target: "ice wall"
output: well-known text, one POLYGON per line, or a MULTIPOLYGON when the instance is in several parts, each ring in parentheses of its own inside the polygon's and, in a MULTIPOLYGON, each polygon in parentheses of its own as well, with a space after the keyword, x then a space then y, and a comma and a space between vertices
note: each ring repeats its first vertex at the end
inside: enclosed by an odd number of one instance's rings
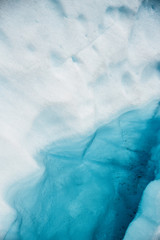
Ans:
MULTIPOLYGON (((122 115, 117 119, 108 124, 97 129, 93 134, 79 138, 69 139, 54 143, 43 149, 36 158, 38 162, 44 169, 43 174, 36 178, 33 176, 13 187, 9 197, 11 205, 16 211, 16 217, 14 221, 11 225, 4 239, 75 239, 79 240, 98 239, 122 239, 128 225, 132 220, 135 215, 143 191, 147 184, 154 179, 157 165, 157 160, 154 156, 154 152, 157 152, 158 140, 158 135, 160 128, 159 104, 153 104, 141 110, 131 111, 122 115)), ((152 207, 152 202, 148 207, 149 201, 149 196, 145 204, 148 208, 152 207)), ((151 208, 150 221, 155 217, 151 208)), ((151 231, 153 226, 148 226, 147 230, 151 231)), ((144 235, 143 231, 144 226, 142 225, 141 230, 144 235)), ((134 229, 134 235, 138 233, 134 229)), ((145 239, 141 233, 141 239, 145 239)), ((134 236, 127 238, 134 239, 134 236)), ((152 187, 150 191, 155 191, 152 187)))
POLYGON ((129 223, 134 219, 140 201, 140 207, 136 216, 126 232, 125 239, 158 239, 159 229, 158 215, 154 218, 154 212, 158 212, 158 158, 159 128, 158 105, 160 93, 160 19, 159 14, 160 6, 159 1, 142 1, 116 0, 112 1, 86 0, 82 1, 64 0, 32 0, 28 1, 20 0, 1 0, 0 5, 0 153, 0 238, 13 240, 24 239, 122 239, 129 223), (149 184, 144 192, 144 189, 155 177, 157 180, 149 184))

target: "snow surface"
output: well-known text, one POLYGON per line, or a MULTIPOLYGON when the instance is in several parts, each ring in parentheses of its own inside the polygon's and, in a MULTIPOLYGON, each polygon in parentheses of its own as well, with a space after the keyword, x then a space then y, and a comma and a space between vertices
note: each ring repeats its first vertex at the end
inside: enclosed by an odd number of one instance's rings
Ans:
POLYGON ((159 162, 159 112, 160 76, 160 2, 155 0, 136 1, 122 0, 22 0, 1 0, 0 5, 0 180, 0 239, 13 240, 22 239, 26 240, 39 239, 45 240, 54 239, 59 240, 68 239, 79 240, 99 239, 116 240, 121 239, 130 240, 159 239, 160 233, 160 219, 159 215, 160 201, 159 162))

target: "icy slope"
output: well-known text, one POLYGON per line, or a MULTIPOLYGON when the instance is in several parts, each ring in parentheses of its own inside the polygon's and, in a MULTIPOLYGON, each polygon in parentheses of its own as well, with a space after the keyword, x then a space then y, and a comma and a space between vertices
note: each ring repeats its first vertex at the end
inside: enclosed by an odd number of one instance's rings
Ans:
POLYGON ((122 239, 129 224, 133 220, 127 231, 124 239, 158 239, 159 219, 158 214, 154 217, 158 211, 159 203, 159 180, 154 181, 143 191, 149 182, 159 177, 159 116, 160 76, 160 6, 159 1, 142 1, 116 0, 112 1, 86 0, 79 1, 73 0, 32 0, 28 1, 20 0, 1 0, 0 6, 0 140, 0 239, 16 240, 21 239, 78 239, 122 239), (136 217, 133 221, 142 195, 142 200, 136 217))
MULTIPOLYGON (((156 158, 152 157, 153 151, 156 152, 158 143, 158 133, 160 129, 159 106, 151 105, 140 111, 132 111, 124 114, 116 120, 107 125, 97 129, 92 135, 80 138, 68 139, 52 144, 42 150, 37 157, 37 161, 44 167, 44 171, 42 175, 35 179, 33 176, 15 186, 11 189, 10 198, 11 205, 16 211, 16 219, 10 227, 5 239, 75 239, 79 240, 98 239, 122 239, 128 225, 135 215, 143 191, 147 184, 154 179, 154 173, 157 163, 156 158)), ((149 198, 145 205, 149 204, 150 212, 149 220, 151 221, 155 218, 149 198)), ((148 224, 147 230, 152 231, 153 226, 148 224)), ((143 234, 145 229, 142 224, 141 229, 143 234)), ((148 239, 139 234, 142 239, 148 239)), ((137 234, 136 229, 134 229, 134 234, 137 234)), ((153 228, 156 229, 156 221, 153 228)), ((127 238, 134 239, 134 236, 127 238)))

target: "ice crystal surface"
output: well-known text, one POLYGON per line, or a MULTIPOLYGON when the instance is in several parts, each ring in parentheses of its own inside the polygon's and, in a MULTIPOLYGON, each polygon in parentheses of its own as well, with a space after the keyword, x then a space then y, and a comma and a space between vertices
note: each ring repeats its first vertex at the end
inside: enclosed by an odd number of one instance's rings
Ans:
POLYGON ((0 240, 156 240, 160 239, 160 84, 160 2, 156 0, 53 0, 0 0, 0 7, 0 185, 0 240))

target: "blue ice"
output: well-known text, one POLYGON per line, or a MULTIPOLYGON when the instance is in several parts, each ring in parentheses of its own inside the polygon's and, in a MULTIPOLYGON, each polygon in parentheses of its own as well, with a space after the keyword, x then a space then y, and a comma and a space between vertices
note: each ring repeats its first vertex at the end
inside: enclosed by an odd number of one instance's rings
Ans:
POLYGON ((143 240, 160 240, 160 133, 159 97, 160 92, 160 0, 112 0, 83 0, 79 1, 67 0, 9 1, 1 1, 0 10, 0 130, 0 240, 143 240))
POLYGON ((68 239, 75 240, 87 240, 91 239, 100 240, 117 240, 122 239, 128 226, 135 216, 145 187, 155 178, 155 172, 157 164, 152 156, 159 143, 160 118, 159 113, 159 103, 153 103, 142 109, 128 111, 109 123, 98 128, 91 134, 58 141, 51 144, 42 149, 36 157, 38 164, 44 169, 43 174, 39 177, 31 177, 12 187, 8 196, 9 202, 16 212, 16 217, 9 229, 4 239, 27 240, 64 240, 68 239))

